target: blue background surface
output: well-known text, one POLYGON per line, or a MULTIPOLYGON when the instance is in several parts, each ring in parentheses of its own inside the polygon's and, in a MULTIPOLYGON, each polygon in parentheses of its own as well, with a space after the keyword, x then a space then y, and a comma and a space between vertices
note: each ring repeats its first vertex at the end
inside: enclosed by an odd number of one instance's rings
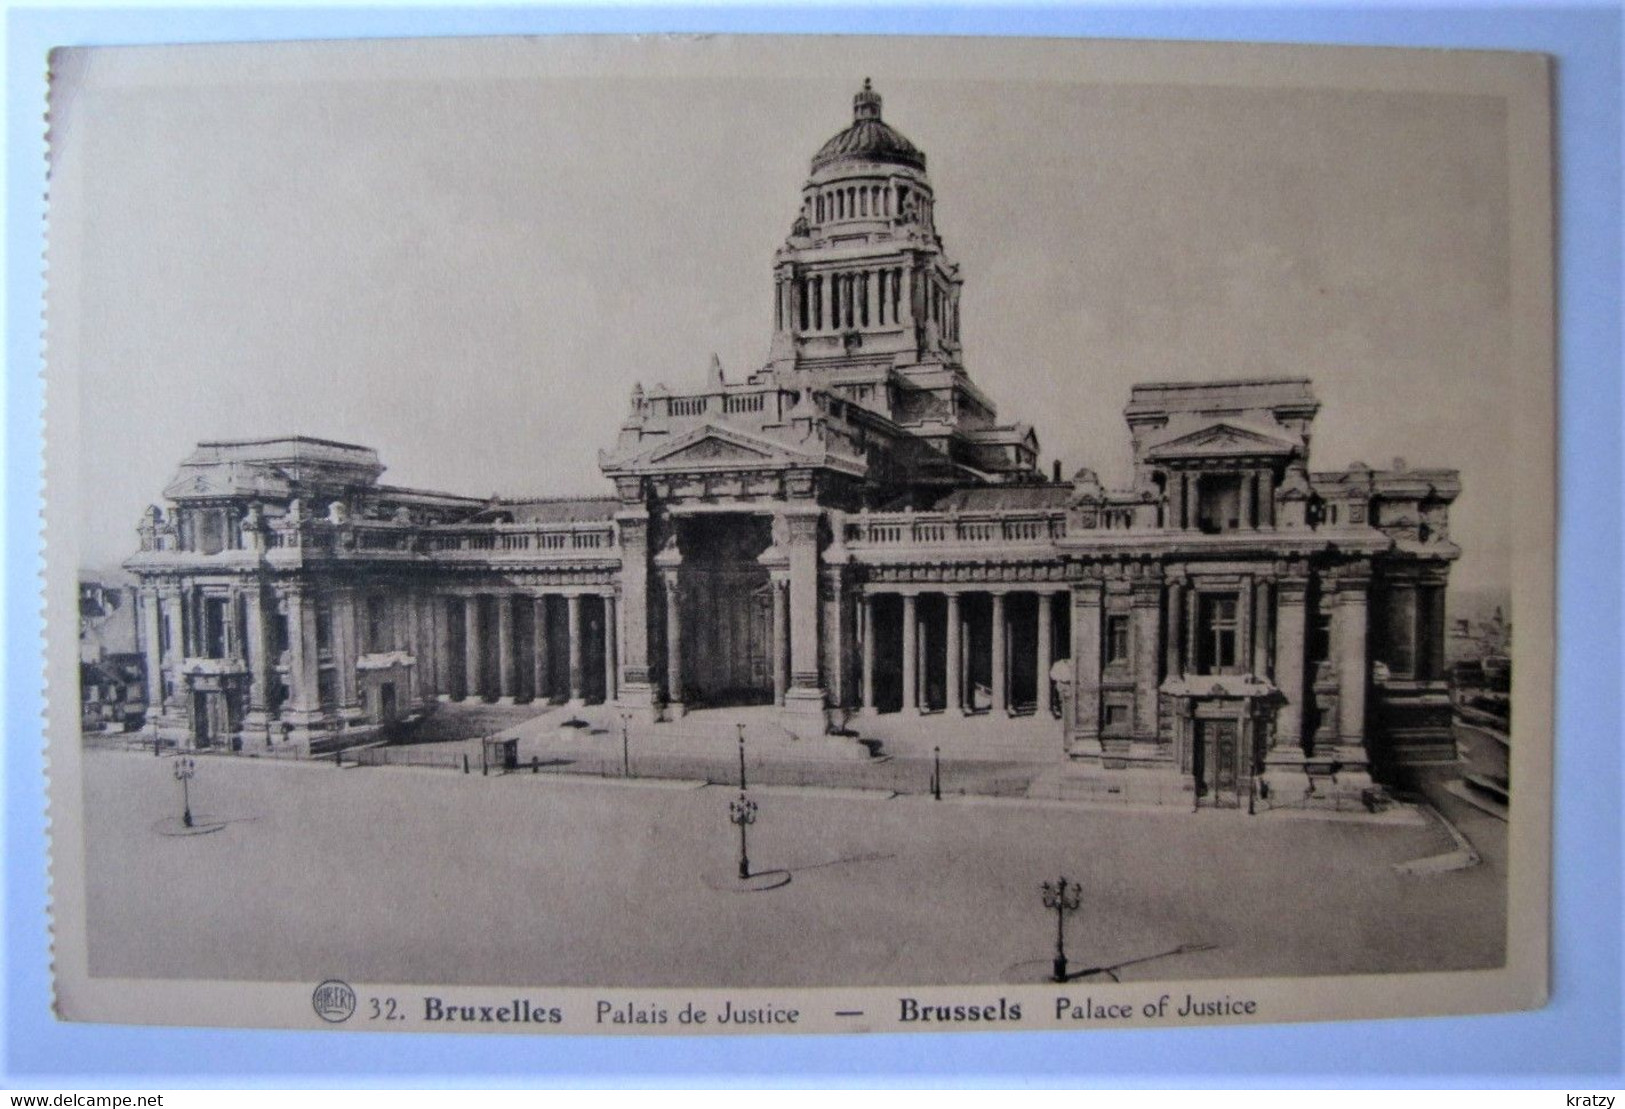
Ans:
POLYGON ((4 480, 4 949, 0 1084, 15 1088, 421 1085, 789 1085, 1410 1086, 1618 1087, 1622 1082, 1621 875, 1621 576, 1621 12, 1618 5, 1500 7, 1482 2, 1470 7, 982 7, 922 6, 871 11, 826 7, 483 9, 6 9, 7 127, 7 267, 4 480), (1556 56, 1560 414, 1559 688, 1552 1002, 1540 1012, 1469 1018, 1165 1031, 699 1039, 549 1038, 297 1033, 129 1028, 57 1023, 50 1014, 39 642, 40 351, 43 63, 53 45, 315 38, 626 31, 1042 35, 1449 47, 1542 51, 1556 56))

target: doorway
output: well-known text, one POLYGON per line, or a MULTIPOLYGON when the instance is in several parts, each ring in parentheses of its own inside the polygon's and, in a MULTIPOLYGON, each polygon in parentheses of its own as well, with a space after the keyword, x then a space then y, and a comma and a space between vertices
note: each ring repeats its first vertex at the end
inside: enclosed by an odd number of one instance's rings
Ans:
POLYGON ((1193 749, 1193 771, 1198 797, 1207 799, 1216 807, 1233 807, 1239 803, 1239 728, 1236 720, 1198 720, 1196 742, 1193 749))

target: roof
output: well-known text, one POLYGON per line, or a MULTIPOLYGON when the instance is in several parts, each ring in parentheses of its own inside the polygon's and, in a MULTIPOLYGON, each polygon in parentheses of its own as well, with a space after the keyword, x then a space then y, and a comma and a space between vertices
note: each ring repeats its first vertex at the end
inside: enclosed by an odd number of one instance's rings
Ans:
POLYGON ((1068 484, 1025 484, 1021 485, 998 485, 956 489, 938 500, 931 508, 936 511, 978 512, 1000 510, 1048 511, 1066 509, 1073 487, 1068 484))
POLYGON ((854 98, 854 123, 827 141, 813 157, 810 168, 815 173, 823 167, 844 160, 876 162, 909 166, 924 172, 926 165, 925 155, 903 135, 880 118, 881 96, 873 91, 869 80, 865 79, 864 87, 854 98))
POLYGON ((619 502, 610 496, 589 498, 541 498, 525 500, 502 500, 491 504, 474 518, 488 518, 498 514, 510 514, 514 523, 536 523, 541 524, 591 522, 601 522, 611 520, 620 507, 619 502))

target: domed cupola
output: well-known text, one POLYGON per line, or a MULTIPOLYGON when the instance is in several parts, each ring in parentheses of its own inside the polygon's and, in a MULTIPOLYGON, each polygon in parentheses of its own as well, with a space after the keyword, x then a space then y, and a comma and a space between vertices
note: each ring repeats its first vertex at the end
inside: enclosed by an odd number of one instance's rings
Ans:
POLYGON ((906 166, 925 172, 926 156, 905 137, 881 119, 881 96, 872 89, 871 81, 866 78, 863 87, 854 97, 854 124, 829 139, 811 160, 811 171, 815 174, 830 166, 844 162, 863 162, 906 166))

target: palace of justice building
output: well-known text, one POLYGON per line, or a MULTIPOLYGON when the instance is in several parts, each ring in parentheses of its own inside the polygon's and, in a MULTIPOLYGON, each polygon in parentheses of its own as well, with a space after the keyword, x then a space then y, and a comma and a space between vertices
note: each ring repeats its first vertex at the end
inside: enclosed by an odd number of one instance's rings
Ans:
POLYGON ((599 454, 605 492, 576 498, 488 500, 386 485, 374 449, 307 437, 200 443, 140 523, 140 550, 124 565, 138 576, 150 733, 185 746, 318 751, 447 700, 607 703, 632 711, 654 728, 705 706, 776 704, 785 735, 850 737, 949 720, 963 757, 1017 724, 1039 739, 1032 752, 1098 776, 1160 773, 1217 802, 1263 786, 1327 797, 1368 791, 1406 763, 1454 757, 1444 659, 1449 507, 1460 487, 1455 470, 1406 468, 1314 471, 1309 454, 1318 401, 1304 378, 1135 385, 1124 409, 1134 466, 1127 488, 1105 488, 1092 471, 1044 474, 1033 429, 999 420, 994 402, 961 363, 961 273, 940 238, 925 155, 881 117, 881 97, 864 82, 849 125, 815 153, 789 236, 773 257, 773 337, 765 365, 734 382, 715 364, 698 388, 635 388, 613 443, 599 454))

